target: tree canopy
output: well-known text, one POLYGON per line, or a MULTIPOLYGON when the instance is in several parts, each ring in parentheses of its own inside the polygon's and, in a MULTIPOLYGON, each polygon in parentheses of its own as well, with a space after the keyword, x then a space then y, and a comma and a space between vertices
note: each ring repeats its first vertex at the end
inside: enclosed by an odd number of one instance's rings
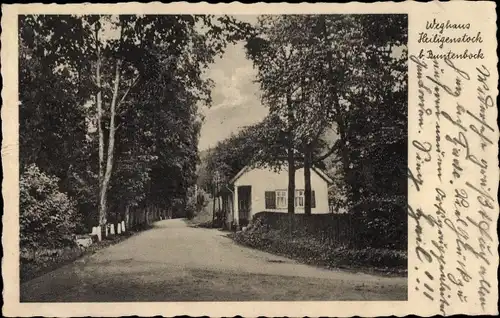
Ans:
POLYGON ((247 36, 251 29, 249 25, 227 16, 185 15, 93 15, 85 16, 63 15, 31 15, 19 17, 20 61, 20 147, 21 173, 31 164, 35 164, 42 172, 58 177, 60 189, 76 200, 80 212, 90 226, 111 219, 120 218, 126 206, 142 205, 147 202, 167 206, 186 203, 189 188, 195 184, 198 159, 197 147, 201 124, 198 106, 211 104, 212 80, 202 76, 203 70, 212 63, 215 56, 223 54, 226 46, 247 36))
MULTIPOLYGON (((272 160, 285 157, 290 170, 304 166, 306 214, 310 201, 310 169, 312 165, 322 163, 329 167, 336 182, 334 191, 342 193, 344 198, 337 202, 345 209, 361 215, 376 206, 395 205, 399 214, 394 228, 401 229, 405 227, 404 217, 406 193, 407 93, 407 15, 274 15, 260 17, 258 25, 246 44, 247 57, 252 60, 257 72, 257 81, 260 85, 263 104, 268 107, 274 125, 261 125, 258 133, 279 143, 263 142, 252 159, 274 166, 279 163, 272 160)), ((244 132, 218 145, 211 157, 227 163, 247 161, 249 157, 243 150, 240 161, 235 160, 231 149, 238 149, 237 144, 246 144, 244 132)), ((289 212, 293 213, 294 172, 289 174, 289 212)), ((367 218, 365 225, 372 222, 367 218)))
POLYGON ((406 163, 405 153, 407 113, 406 99, 407 94, 406 67, 407 17, 403 15, 284 15, 261 17, 258 32, 248 41, 247 51, 258 71, 258 81, 263 92, 262 102, 269 107, 269 112, 282 118, 282 127, 291 127, 294 149, 307 157, 328 127, 335 127, 337 139, 332 140, 325 154, 331 154, 337 157, 341 162, 350 205, 357 204, 375 194, 381 196, 384 192, 399 198, 406 193, 403 176, 406 163), (401 176, 401 180, 391 185, 394 173, 401 176), (286 117, 287 112, 294 116, 286 117))

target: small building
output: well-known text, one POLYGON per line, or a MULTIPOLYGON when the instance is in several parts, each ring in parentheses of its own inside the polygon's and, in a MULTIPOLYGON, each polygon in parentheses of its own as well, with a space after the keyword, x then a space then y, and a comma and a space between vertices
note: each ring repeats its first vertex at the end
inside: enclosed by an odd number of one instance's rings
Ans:
MULTIPOLYGON (((230 185, 222 194, 226 203, 225 215, 226 213, 225 221, 227 225, 233 224, 244 226, 250 221, 255 214, 263 211, 287 213, 288 201, 288 171, 286 167, 278 171, 266 168, 254 168, 246 166, 230 180, 230 185)), ((329 213, 328 189, 332 181, 324 172, 314 166, 311 170, 311 205, 313 214, 325 214, 329 213)), ((299 214, 304 212, 304 192, 305 184, 303 167, 296 170, 295 179, 295 213, 299 214)))

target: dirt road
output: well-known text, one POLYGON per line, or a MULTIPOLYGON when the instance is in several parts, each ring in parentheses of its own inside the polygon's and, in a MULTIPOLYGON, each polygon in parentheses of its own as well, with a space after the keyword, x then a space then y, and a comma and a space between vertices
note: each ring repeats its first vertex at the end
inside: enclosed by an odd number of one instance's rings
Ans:
POLYGON ((21 302, 82 302, 157 301, 247 301, 310 300, 405 300, 407 296, 407 279, 402 277, 382 277, 350 272, 327 270, 296 263, 292 260, 237 245, 218 230, 191 228, 182 220, 157 221, 154 228, 134 236, 123 242, 100 251, 21 285, 21 302))

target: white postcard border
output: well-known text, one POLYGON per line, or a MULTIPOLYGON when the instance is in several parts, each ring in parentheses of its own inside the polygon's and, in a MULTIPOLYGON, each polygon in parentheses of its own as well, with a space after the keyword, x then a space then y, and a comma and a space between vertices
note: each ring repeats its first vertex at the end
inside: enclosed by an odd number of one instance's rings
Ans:
MULTIPOLYGON (((131 3, 103 5, 91 4, 50 5, 38 4, 2 5, 2 75, 4 82, 2 93, 2 127, 3 131, 2 154, 4 177, 2 191, 4 199, 3 233, 2 242, 4 249, 2 272, 4 283, 4 314, 10 316, 110 316, 133 315, 148 316, 153 315, 232 316, 236 315, 249 316, 373 316, 388 315, 403 316, 409 314, 428 316, 439 314, 439 306, 431 306, 421 292, 416 290, 417 266, 420 262, 415 255, 415 224, 409 223, 409 287, 408 301, 390 302, 378 301, 356 302, 193 302, 155 303, 19 303, 18 240, 19 227, 18 222, 19 179, 18 152, 17 25, 17 14, 67 14, 71 13, 86 14, 98 13, 171 14, 187 12, 217 14, 310 13, 407 13, 409 17, 409 55, 417 55, 420 47, 416 41, 417 31, 425 27, 425 21, 433 18, 469 20, 483 32, 485 53, 489 54, 485 62, 492 70, 491 83, 495 83, 494 94, 496 101, 498 76, 496 69, 496 19, 493 2, 458 2, 444 3, 421 3, 411 2, 401 3, 385 2, 366 4, 357 3, 337 4, 260 4, 245 5, 238 3, 212 5, 207 3, 191 4, 183 2, 171 4, 149 3, 131 3)), ((482 310, 478 303, 454 304, 453 312, 468 314, 497 314, 496 303, 498 296, 496 270, 487 277, 494 288, 488 296, 488 307, 482 310)), ((418 117, 416 94, 416 65, 409 62, 409 140, 415 139, 415 124, 418 117)), ((433 185, 422 185, 426 191, 417 193, 413 183, 409 182, 409 203, 419 203, 435 196, 433 185)), ((491 191, 496 194, 498 190, 497 149, 496 143, 488 155, 490 175, 497 180, 491 191)), ((497 111, 493 110, 488 121, 495 129, 494 141, 498 141, 498 128, 496 124, 497 111)), ((494 252, 492 259, 498 265, 498 238, 494 231, 495 241, 492 245, 494 252)), ((415 150, 409 141, 409 165, 414 165, 415 150)), ((495 200, 496 218, 498 214, 498 202, 495 200)), ((431 237, 424 239, 431 245, 431 237)), ((470 96, 472 102, 476 97, 470 96)))

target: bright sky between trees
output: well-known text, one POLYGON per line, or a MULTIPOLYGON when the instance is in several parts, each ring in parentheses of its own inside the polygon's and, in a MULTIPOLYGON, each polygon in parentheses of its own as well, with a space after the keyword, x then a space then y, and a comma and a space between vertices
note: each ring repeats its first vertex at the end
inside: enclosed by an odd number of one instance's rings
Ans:
MULTIPOLYGON (((205 119, 203 124, 198 149, 203 150, 215 146, 217 142, 225 139, 245 126, 259 122, 267 115, 268 111, 266 107, 260 102, 260 89, 258 83, 255 83, 257 73, 253 66, 252 61, 246 58, 244 43, 241 42, 235 45, 229 45, 223 57, 217 58, 215 62, 207 71, 206 75, 214 81, 215 86, 212 91, 213 103, 210 109, 202 109, 205 119)), ((257 16, 253 15, 234 16, 240 20, 251 23, 257 23, 257 16)))

